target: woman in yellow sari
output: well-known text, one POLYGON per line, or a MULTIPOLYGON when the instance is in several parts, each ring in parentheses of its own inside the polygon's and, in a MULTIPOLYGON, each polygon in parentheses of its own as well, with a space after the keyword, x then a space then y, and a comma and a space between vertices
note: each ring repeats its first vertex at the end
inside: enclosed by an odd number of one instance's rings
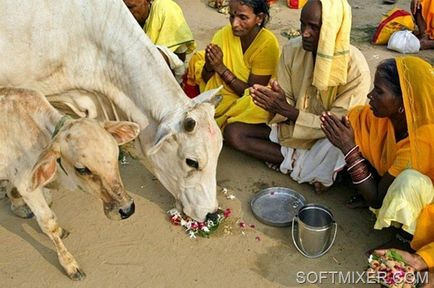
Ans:
POLYGON ((365 199, 377 217, 374 229, 381 229, 398 223, 409 239, 415 232, 417 220, 422 210, 434 201, 434 112, 434 71, 432 65, 419 58, 410 56, 384 60, 378 67, 375 75, 374 88, 369 94, 369 105, 356 107, 350 111, 348 116, 341 119, 327 113, 322 116, 322 127, 328 139, 344 153, 348 171, 357 190, 365 199))
POLYGON ((255 105, 248 93, 248 88, 254 84, 267 85, 277 65, 279 54, 279 47, 277 39, 272 32, 263 27, 269 19, 269 8, 266 0, 231 0, 229 3, 230 25, 226 25, 215 34, 211 42, 206 49, 193 55, 188 68, 187 85, 199 85, 201 92, 216 88, 223 85, 221 93, 223 97, 222 101, 216 108, 215 119, 222 129, 226 124, 235 122, 254 123, 266 123, 270 117, 269 113, 255 105))
MULTIPOLYGON (((193 52, 195 50, 196 46, 192 33, 184 17, 181 7, 174 0, 124 0, 124 2, 146 34, 155 45, 165 47, 175 54, 181 61, 185 61, 186 55, 193 52)), ((163 56, 166 58, 168 57, 164 52, 166 51, 161 51, 163 56)))

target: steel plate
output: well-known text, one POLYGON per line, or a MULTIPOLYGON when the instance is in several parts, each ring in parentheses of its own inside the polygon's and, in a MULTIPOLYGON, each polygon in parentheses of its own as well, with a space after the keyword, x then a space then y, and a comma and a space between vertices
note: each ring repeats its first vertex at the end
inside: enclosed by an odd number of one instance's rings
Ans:
POLYGON ((271 187, 262 190, 256 194, 254 198, 250 202, 253 213, 258 220, 265 224, 279 227, 291 225, 293 218, 297 214, 299 209, 305 204, 306 200, 302 195, 291 189, 283 187, 271 187))

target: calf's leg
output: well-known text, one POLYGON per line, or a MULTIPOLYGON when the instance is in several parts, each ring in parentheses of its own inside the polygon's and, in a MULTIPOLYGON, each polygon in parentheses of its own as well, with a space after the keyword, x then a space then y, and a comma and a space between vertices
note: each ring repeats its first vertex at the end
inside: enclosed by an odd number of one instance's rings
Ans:
POLYGON ((56 217, 52 210, 49 207, 43 195, 42 189, 39 188, 34 191, 22 194, 24 200, 33 212, 41 229, 51 240, 54 244, 57 252, 59 261, 68 276, 73 280, 80 280, 84 279, 86 275, 80 268, 74 257, 72 255, 66 248, 61 238, 66 236, 67 232, 58 225, 56 217))
POLYGON ((17 216, 23 218, 32 218, 34 215, 31 210, 26 204, 18 190, 15 187, 9 186, 6 190, 8 197, 11 202, 11 211, 17 216))
MULTIPOLYGON (((7 195, 11 202, 11 211, 17 216, 25 219, 32 218, 34 215, 30 208, 27 205, 22 198, 21 195, 16 188, 10 185, 4 187, 5 190, 7 195)), ((46 201, 49 206, 51 206, 52 202, 51 190, 46 188, 43 188, 43 194, 46 201)))

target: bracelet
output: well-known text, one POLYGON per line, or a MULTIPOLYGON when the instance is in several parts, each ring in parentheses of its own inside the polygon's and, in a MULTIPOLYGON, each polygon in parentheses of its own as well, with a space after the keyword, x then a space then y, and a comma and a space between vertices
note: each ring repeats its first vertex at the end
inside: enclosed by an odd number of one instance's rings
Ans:
POLYGON ((354 181, 352 182, 355 186, 356 185, 360 184, 366 181, 370 178, 372 174, 370 172, 369 175, 365 178, 359 181, 354 181))
POLYGON ((359 147, 360 146, 356 145, 346 153, 344 157, 345 159, 355 150, 359 148, 359 147))
POLYGON ((346 159, 345 157, 345 162, 346 162, 348 166, 350 166, 356 161, 362 158, 363 158, 361 154, 358 149, 354 150, 353 150, 351 154, 347 155, 346 159))
POLYGON ((357 169, 354 169, 354 171, 349 171, 349 173, 351 177, 353 183, 358 183, 362 180, 366 178, 371 174, 366 164, 361 163, 361 164, 358 165, 357 169))
POLYGON ((366 160, 363 158, 356 160, 355 163, 353 163, 349 168, 348 166, 347 171, 349 171, 362 162, 366 160))
POLYGON ((226 84, 230 85, 236 78, 236 76, 228 69, 226 69, 221 75, 221 77, 226 84))

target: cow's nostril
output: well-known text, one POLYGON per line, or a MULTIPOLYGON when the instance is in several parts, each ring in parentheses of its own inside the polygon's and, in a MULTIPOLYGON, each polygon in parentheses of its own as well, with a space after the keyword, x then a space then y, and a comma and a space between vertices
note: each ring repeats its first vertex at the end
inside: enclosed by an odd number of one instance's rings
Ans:
POLYGON ((128 208, 120 209, 119 210, 120 216, 121 214, 121 219, 126 219, 132 215, 135 211, 135 205, 133 201, 132 203, 128 208))
POLYGON ((218 219, 218 213, 216 212, 212 213, 208 213, 206 216, 206 220, 210 220, 214 222, 216 222, 218 219))

